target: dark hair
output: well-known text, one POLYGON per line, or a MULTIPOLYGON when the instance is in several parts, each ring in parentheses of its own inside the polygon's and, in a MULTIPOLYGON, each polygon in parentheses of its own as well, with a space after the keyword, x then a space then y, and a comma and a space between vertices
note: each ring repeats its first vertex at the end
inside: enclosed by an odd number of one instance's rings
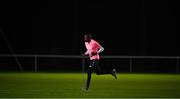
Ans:
POLYGON ((89 32, 85 34, 88 38, 91 38, 92 36, 93 35, 89 32))

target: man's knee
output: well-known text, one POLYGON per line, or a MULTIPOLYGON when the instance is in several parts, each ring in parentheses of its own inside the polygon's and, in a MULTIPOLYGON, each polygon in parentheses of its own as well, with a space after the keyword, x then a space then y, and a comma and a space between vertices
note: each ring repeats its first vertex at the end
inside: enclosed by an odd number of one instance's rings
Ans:
POLYGON ((101 75, 101 73, 100 72, 96 72, 97 75, 101 75))
POLYGON ((88 68, 87 73, 90 74, 91 72, 90 68, 89 70, 88 68))
POLYGON ((96 74, 98 75, 102 74, 101 70, 96 70, 96 74))
POLYGON ((89 66, 88 70, 87 71, 88 74, 92 72, 92 67, 89 66))

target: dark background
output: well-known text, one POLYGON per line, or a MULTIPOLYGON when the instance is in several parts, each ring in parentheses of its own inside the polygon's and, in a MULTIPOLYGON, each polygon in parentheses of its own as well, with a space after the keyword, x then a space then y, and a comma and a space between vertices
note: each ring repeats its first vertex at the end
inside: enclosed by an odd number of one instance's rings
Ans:
MULTIPOLYGON (((179 26, 179 5, 178 0, 45 0, 41 1, 37 0, 18 0, 14 1, 6 0, 0 0, 0 32, 1 30, 0 39, 0 54, 54 54, 75 55, 79 55, 85 51, 83 39, 83 35, 87 32, 93 32, 93 38, 100 42, 105 49, 102 55, 128 55, 167 56, 179 56, 178 30, 176 26, 179 26)), ((55 64, 61 61, 55 62, 51 62, 55 64)), ((158 71, 158 67, 153 68, 158 71)), ((34 62, 33 58, 31 61, 34 62)), ((46 61, 50 59, 46 59, 46 61)))
MULTIPOLYGON (((94 39, 100 42, 105 49, 104 55, 156 55, 175 56, 179 55, 178 53, 179 45, 178 40, 177 42, 178 37, 176 33, 178 33, 177 28, 179 16, 178 15, 180 11, 178 1, 172 0, 104 0, 46 0, 42 1, 36 0, 18 0, 14 1, 4 0, 0 0, 0 17, 0 27, 6 36, 9 44, 16 54, 75 54, 79 54, 85 51, 82 37, 84 33, 89 32, 93 32, 94 39)), ((0 54, 6 54, 10 53, 6 43, 1 34, 0 39, 0 54)))

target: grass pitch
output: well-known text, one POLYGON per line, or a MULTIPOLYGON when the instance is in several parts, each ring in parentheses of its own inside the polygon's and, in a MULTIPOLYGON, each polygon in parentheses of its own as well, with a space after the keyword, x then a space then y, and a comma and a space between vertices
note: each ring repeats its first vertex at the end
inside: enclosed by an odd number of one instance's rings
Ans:
MULTIPOLYGON (((81 88, 84 83, 83 79, 81 73, 0 73, 0 98, 22 98, 20 97, 27 98, 39 98, 37 97, 46 98, 82 98, 80 97, 87 98, 127 98, 125 97, 132 98, 136 97, 140 98, 141 97, 146 98, 144 97, 152 98, 156 97, 157 98, 165 98, 180 97, 180 75, 172 74, 118 74, 118 80, 114 79, 111 75, 101 75, 99 76, 94 74, 92 75, 92 79, 89 91, 85 92, 81 92, 81 88)), ((85 78, 84 80, 86 80, 86 76, 85 74, 85 78)))

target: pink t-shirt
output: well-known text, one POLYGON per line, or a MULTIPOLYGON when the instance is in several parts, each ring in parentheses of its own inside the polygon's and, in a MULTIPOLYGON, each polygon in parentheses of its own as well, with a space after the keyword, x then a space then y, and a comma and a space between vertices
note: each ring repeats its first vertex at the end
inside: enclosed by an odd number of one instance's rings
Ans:
POLYGON ((87 50, 85 54, 85 55, 89 55, 91 61, 92 60, 96 60, 100 59, 98 51, 101 46, 98 42, 92 39, 91 40, 90 42, 85 42, 85 45, 87 50), (93 56, 92 57, 91 53, 94 52, 98 54, 93 56))

